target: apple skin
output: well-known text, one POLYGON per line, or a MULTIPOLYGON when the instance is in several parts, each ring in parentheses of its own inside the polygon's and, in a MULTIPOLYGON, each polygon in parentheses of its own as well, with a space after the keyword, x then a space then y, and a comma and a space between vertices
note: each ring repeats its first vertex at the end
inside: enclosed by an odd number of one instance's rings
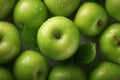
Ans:
POLYGON ((103 8, 98 4, 94 2, 85 2, 85 3, 81 5, 76 14, 74 21, 77 25, 81 33, 86 36, 95 36, 101 33, 101 32, 106 26, 108 18, 106 13, 104 9, 105 8, 103 8))
POLYGON ((88 80, 120 80, 120 65, 119 64, 111 63, 113 62, 104 61, 106 62, 101 62, 98 66, 94 68, 90 75, 90 79, 88 80))
POLYGON ((120 0, 106 0, 105 5, 105 7, 109 15, 115 19, 120 22, 120 0))
POLYGON ((59 64, 53 68, 49 74, 48 80, 87 80, 86 74, 82 68, 77 66, 77 65, 70 63, 65 63, 63 64, 59 64))
POLYGON ((13 80, 13 76, 11 72, 7 69, 1 66, 0 69, 0 80, 13 80))
POLYGON ((15 0, 0 0, 0 19, 4 18, 5 17, 10 13, 13 8, 15 4, 15 0))
POLYGON ((109 60, 117 63, 120 64, 120 43, 119 45, 120 41, 119 42, 120 38, 120 23, 115 23, 111 25, 102 33, 102 34, 100 38, 100 47, 102 54, 105 58, 109 60))
POLYGON ((46 20, 47 16, 47 9, 44 4, 41 0, 19 0, 16 5, 14 11, 13 16, 14 14, 14 21, 18 27, 22 29, 24 26, 31 26, 29 27, 39 28, 42 23, 46 20))
POLYGON ((80 41, 80 35, 79 31, 77 27, 72 21, 67 18, 60 16, 55 16, 57 17, 53 17, 49 19, 39 28, 37 38, 38 45, 42 53, 46 56, 53 60, 61 61, 69 58, 73 55, 74 55, 78 48, 80 44, 79 45, 80 41))
POLYGON ((48 64, 48 63, 44 56, 37 52, 32 50, 27 50, 25 51, 19 56, 15 62, 14 67, 14 75, 16 80, 46 80, 48 72, 49 67, 48 64))
POLYGON ((17 29, 13 24, 6 22, 0 21, 0 63, 6 63, 10 61, 15 57, 16 57, 16 54, 17 56, 20 51, 22 46, 21 44, 22 44, 21 40, 20 35, 17 29))
POLYGON ((79 5, 81 0, 58 0, 60 1, 54 0, 43 0, 46 5, 48 9, 53 15, 60 16, 69 16, 77 9, 79 5))

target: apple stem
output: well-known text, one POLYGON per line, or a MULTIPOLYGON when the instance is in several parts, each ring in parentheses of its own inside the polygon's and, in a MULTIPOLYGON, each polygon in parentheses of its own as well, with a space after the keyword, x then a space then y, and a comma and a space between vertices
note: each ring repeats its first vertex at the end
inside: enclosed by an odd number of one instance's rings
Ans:
POLYGON ((58 32, 54 32, 54 35, 56 39, 60 39, 60 33, 58 32))
POLYGON ((117 41, 118 45, 120 45, 120 39, 117 39, 119 38, 115 35, 114 37, 117 41))
POLYGON ((97 26, 102 26, 103 24, 102 20, 100 20, 97 22, 97 26))

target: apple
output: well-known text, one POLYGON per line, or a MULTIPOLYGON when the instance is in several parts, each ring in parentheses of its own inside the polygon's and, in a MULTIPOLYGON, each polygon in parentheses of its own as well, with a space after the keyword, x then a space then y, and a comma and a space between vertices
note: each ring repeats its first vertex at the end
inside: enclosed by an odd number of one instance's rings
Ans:
POLYGON ((47 16, 47 10, 44 4, 41 0, 19 0, 16 5, 14 11, 13 16, 14 14, 14 20, 17 26, 21 28, 23 28, 25 26, 34 27, 39 28, 42 23, 46 20, 47 16))
POLYGON ((14 67, 14 75, 16 80, 46 80, 48 72, 48 66, 49 68, 48 63, 44 56, 39 53, 39 52, 32 50, 27 50, 25 51, 19 56, 15 62, 14 67))
POLYGON ((0 63, 5 63, 10 62, 15 56, 16 58, 16 54, 17 56, 20 51, 22 46, 21 47, 21 43, 22 45, 20 35, 17 29, 13 24, 8 22, 0 21, 0 63))
POLYGON ((78 30, 76 25, 69 19, 65 17, 60 16, 56 16, 54 17, 53 17, 49 19, 45 22, 44 21, 43 25, 39 28, 37 38, 38 45, 42 53, 49 58, 53 60, 61 61, 69 58, 73 55, 74 55, 78 48, 80 44, 79 45, 80 41, 80 35, 79 30, 78 30))
POLYGON ((110 25, 102 34, 100 38, 100 47, 102 54, 106 59, 117 63, 120 64, 120 23, 115 23, 111 25, 110 25))
POLYGON ((10 13, 13 8, 15 4, 15 0, 0 0, 0 19, 4 18, 5 17, 10 13))
POLYGON ((38 29, 41 25, 47 18, 47 9, 44 3, 40 0, 19 0, 16 5, 14 11, 13 16, 14 14, 14 21, 17 26, 23 30, 22 33, 22 40, 25 44, 26 46, 33 47, 37 47, 37 31, 38 29), (29 38, 29 39, 26 38, 30 37, 29 38), (23 28, 24 27, 26 28, 23 28))
POLYGON ((81 33, 86 36, 96 36, 101 33, 101 32, 106 26, 108 18, 106 13, 103 7, 98 4, 94 2, 86 2, 82 4, 78 10, 75 17, 74 21, 78 27, 81 33))
POLYGON ((81 0, 58 0, 60 1, 54 0, 43 0, 46 5, 48 9, 53 15, 60 16, 69 16, 77 9, 79 5, 81 0))
POLYGON ((104 61, 106 62, 102 62, 96 67, 91 71, 90 78, 89 80, 120 80, 120 65, 118 64, 117 64, 110 62, 104 61))
POLYGON ((1 66, 0 69, 0 80, 13 80, 13 76, 11 72, 7 69, 1 66))
POLYGON ((120 0, 106 0, 105 5, 105 7, 109 15, 115 19, 120 22, 120 9, 119 11, 120 7, 120 0))
POLYGON ((87 80, 86 74, 85 74, 84 70, 80 67, 77 66, 77 65, 69 63, 64 63, 66 64, 59 64, 53 68, 49 74, 48 79, 49 80, 87 80))

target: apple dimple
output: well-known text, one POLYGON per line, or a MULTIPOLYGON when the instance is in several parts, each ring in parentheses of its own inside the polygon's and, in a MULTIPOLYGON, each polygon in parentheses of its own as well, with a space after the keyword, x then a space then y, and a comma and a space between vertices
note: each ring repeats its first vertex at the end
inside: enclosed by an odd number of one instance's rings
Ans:
POLYGON ((119 40, 118 36, 114 35, 113 38, 117 41, 117 45, 120 46, 120 38, 119 40))
POLYGON ((101 27, 103 25, 103 21, 102 20, 98 20, 97 25, 99 27, 101 27))
POLYGON ((54 32, 54 36, 56 39, 60 39, 61 36, 60 32, 56 31, 54 32))

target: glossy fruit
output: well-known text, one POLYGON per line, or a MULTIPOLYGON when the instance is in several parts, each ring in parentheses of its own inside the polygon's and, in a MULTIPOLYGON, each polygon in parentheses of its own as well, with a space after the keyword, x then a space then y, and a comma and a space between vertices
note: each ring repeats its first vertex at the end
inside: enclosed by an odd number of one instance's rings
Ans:
POLYGON ((15 4, 15 0, 0 0, 0 19, 1 19, 7 16, 12 10, 15 4))
POLYGON ((15 62, 14 67, 14 75, 16 80, 46 80, 48 72, 48 63, 45 58, 44 56, 43 56, 39 53, 35 51, 31 50, 27 50, 25 51, 19 56, 15 62))
POLYGON ((111 25, 105 30, 101 36, 100 41, 100 48, 102 52, 102 54, 105 58, 109 60, 120 64, 120 23, 116 23, 112 25, 111 25))
POLYGON ((73 64, 60 64, 58 65, 52 69, 52 70, 49 75, 48 80, 87 80, 86 77, 86 75, 82 68, 79 67, 73 64))
POLYGON ((37 39, 38 43, 38 45, 43 54, 51 59, 56 60, 64 60, 69 58, 73 55, 74 55, 77 50, 79 46, 80 40, 80 35, 76 25, 70 20, 67 18, 60 16, 55 16, 57 17, 53 17, 49 19, 42 25, 38 31, 37 39))
POLYGON ((22 46, 21 45, 22 43, 21 42, 20 35, 18 31, 14 25, 10 23, 6 22, 4 22, 0 21, 0 63, 5 63, 11 61, 15 56, 16 58, 16 54, 17 56, 20 51, 22 46))
POLYGON ((0 67, 0 80, 13 80, 13 76, 11 72, 7 69, 3 67, 0 67))
POLYGON ((41 0, 19 0, 16 5, 15 7, 14 14, 14 20, 17 26, 21 28, 23 28, 26 24, 26 26, 39 28, 42 23, 46 20, 47 16, 47 10, 44 4, 41 0))
POLYGON ((60 1, 56 0, 43 0, 46 5, 48 9, 53 15, 62 16, 68 16, 72 14, 78 7, 80 3, 81 0, 58 0, 60 1))
POLYGON ((90 79, 88 80, 120 80, 120 65, 118 64, 113 63, 109 62, 104 62, 100 63, 96 68, 94 68, 90 75, 90 79))
POLYGON ((46 20, 47 16, 47 9, 43 2, 40 0, 19 0, 16 5, 15 8, 13 15, 14 13, 14 20, 16 24, 19 28, 23 29, 22 38, 22 39, 25 44, 26 45, 30 47, 38 47, 36 46, 37 44, 37 31, 38 29, 45 20, 46 20), (26 27, 27 25, 27 28, 22 28, 25 27, 26 27), (29 38, 29 39, 26 38, 30 37, 29 38))
POLYGON ((115 19, 120 22, 120 9, 119 11, 120 7, 120 0, 106 0, 105 5, 107 11, 109 15, 113 17, 115 19))
POLYGON ((107 15, 103 7, 98 4, 94 2, 85 2, 85 3, 81 5, 77 13, 76 14, 74 21, 78 26, 79 29, 82 34, 86 36, 95 36, 101 33, 102 30, 106 27, 107 21, 107 15))
POLYGON ((79 47, 75 55, 74 56, 75 63, 80 63, 78 64, 85 63, 90 63, 95 59, 96 55, 96 44, 91 42, 88 42, 79 47))

